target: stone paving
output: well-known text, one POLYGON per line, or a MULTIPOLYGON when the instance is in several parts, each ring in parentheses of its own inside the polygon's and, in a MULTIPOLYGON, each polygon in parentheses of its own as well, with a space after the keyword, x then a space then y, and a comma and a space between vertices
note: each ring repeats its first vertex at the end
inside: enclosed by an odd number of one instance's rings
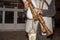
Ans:
MULTIPOLYGON (((23 31, 12 31, 8 32, 7 31, 3 32, 0 32, 0 40, 27 40, 26 35, 25 37, 26 33, 23 31)), ((58 28, 56 28, 54 35, 52 40, 60 40, 60 27, 58 28)))

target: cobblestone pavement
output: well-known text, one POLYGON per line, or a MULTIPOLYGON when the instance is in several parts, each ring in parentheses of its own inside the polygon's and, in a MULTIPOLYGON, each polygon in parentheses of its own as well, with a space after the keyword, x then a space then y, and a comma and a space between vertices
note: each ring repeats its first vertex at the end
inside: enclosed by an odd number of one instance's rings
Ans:
POLYGON ((60 40, 60 27, 56 28, 54 35, 52 40, 60 40))
POLYGON ((26 40, 25 32, 23 31, 16 31, 18 32, 15 31, 13 32, 0 32, 0 40, 26 40))
MULTIPOLYGON (((26 35, 25 37, 26 33, 23 31, 8 31, 10 32, 4 31, 6 32, 0 32, 0 40, 27 40, 26 35)), ((55 33, 52 40, 60 40, 60 27, 58 28, 56 28, 55 33)))

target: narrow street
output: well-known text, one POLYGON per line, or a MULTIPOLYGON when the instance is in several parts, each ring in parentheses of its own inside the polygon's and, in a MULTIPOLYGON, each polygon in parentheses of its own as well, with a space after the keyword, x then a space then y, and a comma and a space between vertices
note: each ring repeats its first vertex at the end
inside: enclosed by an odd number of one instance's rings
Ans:
MULTIPOLYGON (((13 31, 15 32, 11 31, 10 32, 4 31, 6 32, 0 32, 0 40, 27 40, 27 39, 25 35, 26 35, 24 31, 13 31)), ((60 40, 60 30, 59 32, 60 28, 59 26, 58 28, 56 28, 54 35, 52 40, 60 40)))

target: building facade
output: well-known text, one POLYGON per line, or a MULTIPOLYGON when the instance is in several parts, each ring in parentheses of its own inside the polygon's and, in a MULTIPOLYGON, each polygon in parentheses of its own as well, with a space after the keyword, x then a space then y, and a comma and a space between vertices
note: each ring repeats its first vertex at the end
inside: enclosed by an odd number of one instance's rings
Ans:
POLYGON ((20 31, 25 29, 25 19, 24 8, 22 0, 0 0, 0 31, 20 31))

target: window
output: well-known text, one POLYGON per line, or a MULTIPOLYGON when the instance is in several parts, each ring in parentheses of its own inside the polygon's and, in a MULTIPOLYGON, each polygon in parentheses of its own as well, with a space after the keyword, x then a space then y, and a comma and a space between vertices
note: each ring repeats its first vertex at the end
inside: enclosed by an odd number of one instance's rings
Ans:
POLYGON ((23 9, 24 8, 24 4, 22 0, 20 0, 18 5, 18 9, 23 9))
POLYGON ((3 13, 4 12, 0 11, 0 23, 2 23, 2 19, 3 13))
POLYGON ((18 12, 17 24, 18 23, 25 23, 25 19, 26 15, 25 16, 24 12, 18 12))
POLYGON ((14 6, 12 5, 5 5, 5 8, 14 8, 14 6))
POLYGON ((19 6, 18 4, 18 9, 23 9, 24 7, 21 3, 19 6))
POLYGON ((5 11, 5 23, 14 23, 14 12, 12 11, 5 11))
POLYGON ((11 5, 9 1, 6 1, 4 2, 5 8, 14 8, 14 5, 12 3, 11 5))
POLYGON ((4 3, 0 2, 0 8, 3 8, 3 4, 4 3))

